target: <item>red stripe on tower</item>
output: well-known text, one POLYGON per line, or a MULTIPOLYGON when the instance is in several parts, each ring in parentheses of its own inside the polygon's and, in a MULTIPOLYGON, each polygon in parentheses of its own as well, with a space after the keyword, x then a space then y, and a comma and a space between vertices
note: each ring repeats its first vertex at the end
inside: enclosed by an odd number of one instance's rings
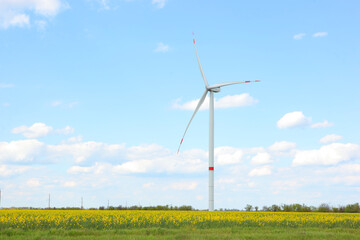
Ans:
POLYGON ((208 167, 210 168, 208 169, 213 171, 214 169, 214 167, 208 167))

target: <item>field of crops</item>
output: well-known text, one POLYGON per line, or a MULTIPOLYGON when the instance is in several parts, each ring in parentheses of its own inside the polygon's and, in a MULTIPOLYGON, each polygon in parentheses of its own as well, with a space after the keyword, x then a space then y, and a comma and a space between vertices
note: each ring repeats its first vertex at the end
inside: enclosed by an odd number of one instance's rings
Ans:
POLYGON ((201 211, 126 211, 72 210, 0 210, 0 230, 9 229, 37 230, 58 229, 64 229, 68 230, 75 229, 110 230, 120 229, 151 228, 157 227, 164 228, 174 228, 191 227, 204 229, 209 228, 238 227, 310 227, 337 228, 360 229, 360 214, 356 213, 312 213, 258 212, 229 212, 217 211, 213 212, 201 211))

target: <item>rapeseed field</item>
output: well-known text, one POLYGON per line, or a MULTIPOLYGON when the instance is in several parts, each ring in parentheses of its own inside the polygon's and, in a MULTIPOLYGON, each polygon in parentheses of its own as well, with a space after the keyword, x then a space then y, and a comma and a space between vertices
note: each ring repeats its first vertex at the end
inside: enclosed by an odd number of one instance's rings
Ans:
POLYGON ((312 212, 308 213, 290 212, 242 212, 216 211, 212 212, 202 211, 125 211, 74 210, 0 210, 0 229, 46 230, 47 229, 82 229, 105 230, 158 227, 165 228, 179 228, 183 227, 206 228, 243 227, 293 227, 291 228, 304 227, 339 228, 345 228, 360 229, 360 213, 316 213, 312 212))

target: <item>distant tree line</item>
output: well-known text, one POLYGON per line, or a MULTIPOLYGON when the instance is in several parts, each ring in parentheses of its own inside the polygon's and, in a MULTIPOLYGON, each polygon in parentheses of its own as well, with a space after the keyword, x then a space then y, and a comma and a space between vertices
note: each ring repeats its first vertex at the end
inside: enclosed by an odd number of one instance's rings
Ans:
MULTIPOLYGON (((322 203, 317 207, 311 206, 307 206, 304 204, 288 204, 276 205, 274 204, 270 206, 263 206, 261 210, 261 211, 282 212, 330 212, 351 213, 360 213, 360 207, 359 203, 350 204, 343 206, 334 207, 329 205, 330 204, 322 203)), ((247 211, 260 211, 258 207, 257 206, 253 207, 254 206, 247 204, 244 210, 247 211)))
POLYGON ((134 205, 134 206, 127 207, 121 205, 117 207, 110 206, 106 208, 103 206, 99 207, 99 210, 177 210, 186 211, 197 210, 192 207, 193 206, 188 206, 184 205, 179 207, 170 205, 172 206, 167 205, 163 206, 162 205, 152 206, 138 206, 134 205))
MULTIPOLYGON (((334 207, 322 202, 318 207, 308 206, 304 204, 286 204, 278 205, 274 204, 270 206, 263 206, 261 209, 257 206, 253 206, 248 204, 243 210, 235 209, 225 209, 221 208, 217 211, 247 211, 280 212, 318 212, 353 213, 360 213, 360 207, 359 203, 350 204, 342 206, 334 207)), ((120 205, 116 207, 112 206, 105 207, 101 206, 98 208, 90 208, 87 210, 169 210, 192 211, 196 211, 199 209, 196 209, 191 206, 184 205, 182 206, 163 205, 151 206, 136 206, 138 205, 130 206, 124 206, 120 205)), ((2 208, 5 209, 38 209, 61 210, 83 210, 79 207, 43 208, 21 207, 17 208, 13 207, 11 208, 2 208)))

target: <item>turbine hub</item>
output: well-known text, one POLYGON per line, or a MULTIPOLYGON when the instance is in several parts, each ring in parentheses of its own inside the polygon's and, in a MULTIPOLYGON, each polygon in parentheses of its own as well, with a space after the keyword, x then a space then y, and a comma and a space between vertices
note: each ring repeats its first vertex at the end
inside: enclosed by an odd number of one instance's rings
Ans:
POLYGON ((221 92, 219 91, 221 90, 220 87, 216 87, 218 88, 214 88, 208 89, 211 91, 215 93, 221 92))

